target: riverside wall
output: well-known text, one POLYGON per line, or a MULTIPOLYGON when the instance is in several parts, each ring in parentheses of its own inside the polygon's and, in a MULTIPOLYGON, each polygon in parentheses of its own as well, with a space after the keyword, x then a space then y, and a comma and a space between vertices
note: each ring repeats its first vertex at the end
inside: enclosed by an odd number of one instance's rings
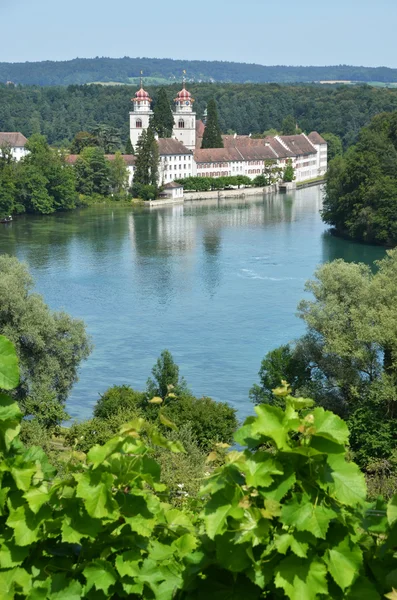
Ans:
POLYGON ((276 183, 273 185, 264 187, 232 189, 230 190, 217 190, 197 192, 192 192, 186 191, 184 194, 184 201, 195 200, 215 199, 230 198, 243 198, 251 196, 265 195, 276 192, 278 187, 276 183))

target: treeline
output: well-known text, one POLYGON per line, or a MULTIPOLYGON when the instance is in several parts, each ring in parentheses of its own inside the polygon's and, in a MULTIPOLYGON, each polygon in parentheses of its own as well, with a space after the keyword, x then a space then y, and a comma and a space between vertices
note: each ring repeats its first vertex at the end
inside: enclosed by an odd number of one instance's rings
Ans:
MULTIPOLYGON (((270 129, 282 130, 282 122, 288 115, 292 115, 300 128, 307 133, 313 130, 335 134, 342 138, 345 148, 356 141, 359 131, 378 113, 397 109, 397 90, 373 88, 368 86, 337 87, 309 86, 282 86, 275 84, 247 85, 237 84, 207 84, 189 84, 189 89, 196 100, 195 106, 198 118, 202 117, 209 100, 214 97, 218 106, 220 128, 224 133, 233 132, 240 134, 260 134, 270 129)), ((72 85, 68 87, 17 87, 0 85, 0 131, 21 131, 27 138, 34 133, 44 134, 51 144, 68 145, 78 131, 92 131, 99 124, 105 124, 117 129, 123 143, 127 143, 129 135, 129 112, 132 107, 131 98, 137 88, 129 86, 72 85)), ((167 87, 168 98, 171 103, 180 87, 180 83, 167 87)), ((160 87, 148 87, 149 94, 156 102, 160 87)))
POLYGON ((116 153, 111 161, 107 160, 103 148, 97 147, 86 147, 82 149, 74 167, 67 162, 66 154, 61 151, 50 148, 44 136, 36 134, 29 139, 26 147, 29 152, 20 162, 13 160, 11 149, 6 147, 0 148, 0 217, 27 212, 31 213, 48 214, 61 210, 69 210, 92 201, 98 196, 102 199, 109 196, 117 200, 126 198, 128 187, 128 172, 123 158, 120 152, 116 153))
POLYGON ((363 128, 360 133, 358 143, 341 156, 331 161, 327 178, 326 193, 322 215, 325 222, 335 227, 337 232, 361 241, 389 245, 397 245, 397 112, 376 115, 368 127, 363 128))
POLYGON ((382 67, 361 67, 345 65, 325 66, 265 66, 257 64, 217 61, 198 61, 147 58, 115 58, 100 57, 96 58, 78 58, 66 61, 50 61, 15 63, 0 63, 0 82, 12 81, 17 84, 45 86, 79 84, 94 82, 113 82, 128 83, 131 78, 138 78, 142 69, 146 77, 161 79, 170 83, 181 78, 182 71, 186 69, 190 81, 210 81, 243 83, 247 82, 260 83, 266 82, 295 83, 336 80, 364 82, 395 82, 397 78, 397 69, 382 67))

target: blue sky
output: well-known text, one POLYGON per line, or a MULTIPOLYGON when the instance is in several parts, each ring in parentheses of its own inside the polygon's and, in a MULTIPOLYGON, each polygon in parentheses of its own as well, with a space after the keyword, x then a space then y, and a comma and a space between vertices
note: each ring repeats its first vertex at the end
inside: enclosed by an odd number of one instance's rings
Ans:
POLYGON ((397 66, 397 56, 394 48, 395 28, 397 21, 397 0, 322 0, 203 0, 199 2, 156 0, 141 2, 130 0, 16 0, 0 0, 0 22, 2 33, 0 61, 64 60, 76 57, 111 56, 137 56, 253 62, 270 65, 279 64, 301 65, 350 64, 370 66, 397 66))

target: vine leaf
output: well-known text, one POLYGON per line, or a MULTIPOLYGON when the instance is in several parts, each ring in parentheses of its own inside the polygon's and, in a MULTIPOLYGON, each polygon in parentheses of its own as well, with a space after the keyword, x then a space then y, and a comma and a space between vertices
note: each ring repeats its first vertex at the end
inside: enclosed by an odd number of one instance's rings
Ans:
POLYGON ((82 596, 82 586, 78 581, 74 580, 70 581, 64 574, 56 574, 52 576, 51 587, 51 600, 80 600, 82 596))
POLYGON ((104 560, 98 559, 89 564, 83 571, 83 573, 87 580, 86 591, 89 591, 93 586, 98 590, 102 590, 107 594, 109 589, 117 580, 117 574, 116 572, 110 563, 104 560))
POLYGON ((307 531, 313 534, 315 537, 325 539, 330 521, 338 515, 333 510, 321 505, 313 505, 310 501, 308 497, 303 497, 301 504, 296 498, 291 502, 283 506, 282 510, 281 519, 282 523, 288 526, 293 526, 298 531, 307 531))
POLYGON ((355 463, 347 463, 343 455, 329 455, 328 462, 332 470, 325 475, 329 482, 329 488, 330 494, 337 498, 342 503, 349 506, 354 506, 365 503, 367 493, 365 479, 363 474, 355 463))
POLYGON ((358 575, 363 562, 363 556, 359 546, 354 545, 347 537, 336 546, 328 550, 325 556, 325 561, 334 580, 343 591, 348 587, 352 585, 358 575))
POLYGON ((94 471, 77 476, 79 481, 77 488, 76 495, 84 500, 85 507, 89 515, 94 518, 113 517, 117 506, 111 492, 113 481, 112 474, 94 471))
POLYGON ((340 444, 345 444, 348 442, 349 434, 348 428, 346 422, 341 419, 340 417, 329 411, 325 411, 322 407, 316 407, 313 412, 314 421, 313 422, 314 435, 324 437, 332 440, 340 444))
POLYGON ((308 561, 294 556, 290 556, 279 563, 275 570, 275 583, 276 587, 282 588, 290 600, 316 600, 320 594, 328 595, 328 591, 326 578, 327 574, 327 570, 324 564, 318 560, 308 561))
POLYGON ((0 389, 7 390, 11 390, 17 387, 19 383, 19 375, 18 360, 14 345, 4 336, 0 335, 0 389))
POLYGON ((393 524, 397 522, 397 495, 396 495, 392 497, 387 506, 387 518, 390 526, 395 525, 393 524))
POLYGON ((282 409, 278 407, 264 404, 255 407, 255 411, 259 417, 252 424, 251 429, 254 436, 257 434, 267 437, 274 441, 278 449, 288 448, 288 427, 284 424, 285 415, 282 409))

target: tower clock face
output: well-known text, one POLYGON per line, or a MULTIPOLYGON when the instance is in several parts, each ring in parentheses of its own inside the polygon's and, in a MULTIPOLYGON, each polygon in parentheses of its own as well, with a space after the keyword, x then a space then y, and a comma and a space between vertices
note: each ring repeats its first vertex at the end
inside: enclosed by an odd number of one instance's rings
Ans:
POLYGON ((189 106, 189 101, 187 101, 185 102, 186 106, 189 106))

